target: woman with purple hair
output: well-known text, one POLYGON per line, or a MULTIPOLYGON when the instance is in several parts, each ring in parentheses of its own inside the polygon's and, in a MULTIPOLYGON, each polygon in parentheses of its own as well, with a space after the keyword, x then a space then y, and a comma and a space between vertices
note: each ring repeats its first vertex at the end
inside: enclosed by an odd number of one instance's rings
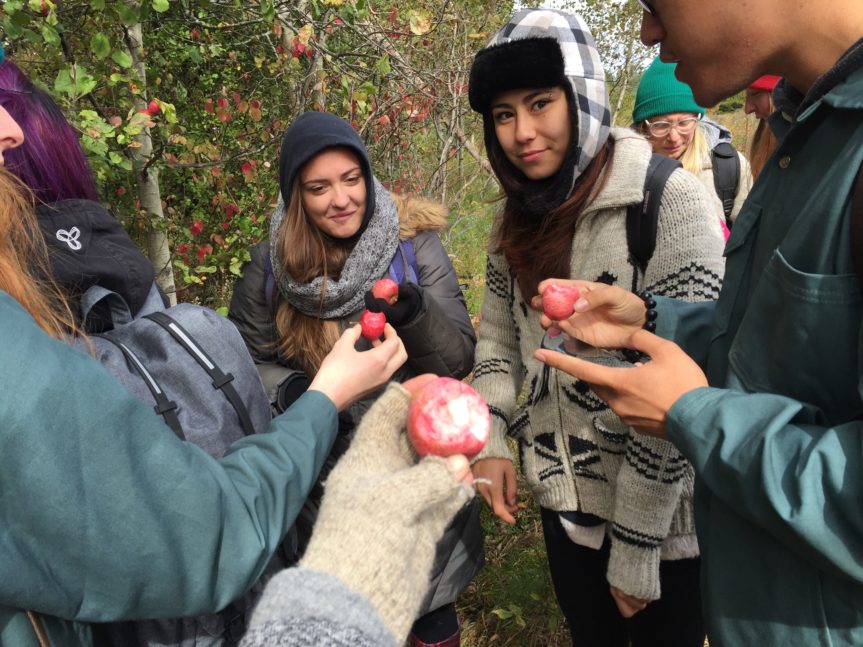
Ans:
POLYGON ((38 87, 8 58, 0 64, 0 104, 20 126, 25 136, 22 144, 5 152, 4 165, 33 191, 37 200, 37 217, 50 253, 51 271, 72 305, 80 326, 89 333, 101 332, 111 327, 110 311, 105 301, 95 302, 93 287, 99 287, 119 295, 128 306, 132 317, 166 306, 164 298, 154 282, 155 272, 152 264, 131 239, 117 219, 99 202, 94 177, 78 138, 78 134, 50 96, 38 87))

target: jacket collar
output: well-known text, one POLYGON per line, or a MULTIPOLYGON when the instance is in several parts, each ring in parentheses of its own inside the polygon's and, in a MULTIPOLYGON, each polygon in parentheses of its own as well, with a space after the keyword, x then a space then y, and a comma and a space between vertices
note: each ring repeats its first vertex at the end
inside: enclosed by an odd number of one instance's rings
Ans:
POLYGON ((610 134, 615 143, 613 156, 602 176, 601 188, 585 209, 583 216, 602 209, 619 208, 640 202, 643 198, 645 176, 652 153, 650 143, 640 135, 629 129, 615 127, 611 129, 610 134))

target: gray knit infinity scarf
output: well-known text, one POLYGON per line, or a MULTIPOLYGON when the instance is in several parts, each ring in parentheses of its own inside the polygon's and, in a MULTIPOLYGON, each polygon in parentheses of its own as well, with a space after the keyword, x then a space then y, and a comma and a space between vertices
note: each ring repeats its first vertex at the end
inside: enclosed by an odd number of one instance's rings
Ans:
POLYGON ((328 278, 326 292, 321 299, 323 277, 317 277, 309 283, 300 284, 284 269, 279 244, 279 229, 285 213, 284 203, 280 200, 271 218, 270 229, 270 252, 275 278, 282 294, 288 302, 305 315, 327 319, 344 318, 364 308, 364 293, 371 289, 373 284, 386 273, 399 242, 399 219, 395 202, 387 190, 374 177, 375 210, 367 225, 350 254, 338 280, 328 278))

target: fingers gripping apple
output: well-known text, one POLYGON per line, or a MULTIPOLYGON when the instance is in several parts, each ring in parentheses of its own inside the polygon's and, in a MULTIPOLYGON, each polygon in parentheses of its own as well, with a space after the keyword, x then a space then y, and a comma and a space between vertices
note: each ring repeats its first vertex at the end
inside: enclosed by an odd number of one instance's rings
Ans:
POLYGON ((415 394, 409 406, 407 426, 408 437, 419 456, 433 455, 445 457, 455 454, 463 454, 470 458, 478 454, 487 443, 490 433, 490 415, 488 407, 484 400, 470 385, 450 377, 439 377, 425 385, 415 394))

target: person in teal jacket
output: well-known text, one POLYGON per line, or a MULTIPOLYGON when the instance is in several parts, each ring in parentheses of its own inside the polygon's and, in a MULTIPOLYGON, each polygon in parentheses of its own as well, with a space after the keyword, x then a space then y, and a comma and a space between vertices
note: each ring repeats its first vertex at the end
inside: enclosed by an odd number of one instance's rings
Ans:
POLYGON ((539 350, 536 357, 589 383, 623 420, 643 433, 671 439, 696 468, 696 527, 702 552, 702 586, 710 645, 863 645, 863 337, 860 275, 855 272, 849 233, 853 184, 863 158, 863 5, 858 0, 752 1, 745 12, 724 0, 684 0, 643 1, 642 41, 660 45, 660 57, 677 63, 678 78, 690 85, 701 106, 738 92, 764 73, 784 76, 776 95, 778 111, 770 118, 780 140, 743 207, 727 245, 725 281, 718 302, 685 304, 581 282, 582 297, 568 322, 544 322, 597 346, 635 348, 651 357, 636 368, 614 369, 539 350), (640 328, 655 317, 656 336, 640 328))
MULTIPOLYGON (((0 646, 91 645, 90 622, 213 613, 246 591, 257 579, 301 507, 336 436, 338 411, 372 388, 382 385, 407 356, 391 326, 380 346, 361 353, 354 350, 359 327, 345 331, 305 394, 263 433, 241 439, 218 461, 197 446, 180 441, 152 410, 131 395, 92 358, 57 339, 72 318, 57 290, 47 291, 30 270, 46 267, 45 247, 31 208, 14 177, 0 168, 0 430, 0 646)), ((21 142, 21 130, 0 106, 0 153, 21 142)))

